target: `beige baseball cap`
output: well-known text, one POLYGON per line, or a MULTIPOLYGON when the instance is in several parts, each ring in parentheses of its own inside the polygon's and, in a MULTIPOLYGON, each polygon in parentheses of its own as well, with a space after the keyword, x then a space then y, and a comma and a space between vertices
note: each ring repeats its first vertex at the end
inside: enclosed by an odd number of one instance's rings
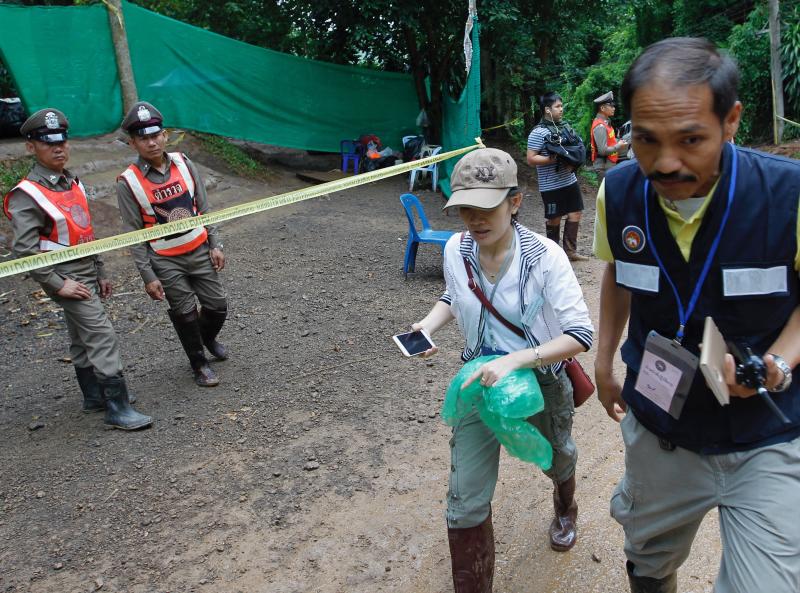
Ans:
POLYGON ((500 205, 507 196, 512 188, 517 187, 517 165, 509 154, 501 150, 493 148, 481 148, 466 154, 455 166, 450 180, 453 192, 443 209, 463 206, 484 209, 493 209, 500 205))

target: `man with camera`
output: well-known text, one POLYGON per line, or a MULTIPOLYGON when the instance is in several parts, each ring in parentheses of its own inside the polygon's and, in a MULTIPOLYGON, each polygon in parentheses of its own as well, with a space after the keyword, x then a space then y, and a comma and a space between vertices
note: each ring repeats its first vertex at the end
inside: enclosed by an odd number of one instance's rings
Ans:
POLYGON ((800 587, 800 533, 793 519, 800 502, 800 385, 791 378, 800 358, 800 301, 798 215, 800 200, 800 162, 737 147, 731 142, 738 129, 743 105, 737 100, 738 70, 733 60, 704 39, 678 38, 662 40, 646 49, 631 66, 622 85, 623 100, 631 109, 633 145, 638 158, 609 170, 598 194, 594 253, 608 263, 602 280, 596 372, 599 399, 612 419, 620 422, 626 450, 625 474, 611 498, 611 515, 624 527, 628 577, 632 593, 676 593, 678 569, 688 556, 695 535, 707 511, 717 507, 722 538, 722 559, 714 590, 718 593, 796 593, 800 587), (760 388, 769 392, 774 408, 751 387, 737 383, 736 362, 731 354, 724 354, 723 377, 713 384, 728 387, 730 403, 722 406, 697 367, 707 317, 712 318, 724 339, 757 356, 747 361, 761 366, 760 388), (627 338, 620 352, 628 371, 622 385, 613 374, 613 360, 627 320, 627 338))
POLYGON ((563 163, 555 153, 549 150, 546 145, 549 137, 553 134, 560 135, 561 130, 567 128, 572 135, 577 137, 563 120, 563 100, 556 92, 548 92, 540 98, 540 107, 543 113, 542 118, 529 135, 527 145, 527 163, 536 167, 539 188, 544 204, 546 223, 546 237, 560 244, 560 226, 562 217, 567 216, 564 228, 563 245, 570 261, 585 261, 589 258, 578 254, 577 243, 583 204, 583 199, 575 172, 576 166, 563 163))

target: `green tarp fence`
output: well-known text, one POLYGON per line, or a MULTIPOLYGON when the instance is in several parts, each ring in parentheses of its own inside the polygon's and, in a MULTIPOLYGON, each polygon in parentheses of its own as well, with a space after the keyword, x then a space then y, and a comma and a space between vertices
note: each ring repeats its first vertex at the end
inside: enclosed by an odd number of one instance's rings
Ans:
MULTIPOLYGON (((448 151, 474 144, 475 138, 481 135, 480 112, 480 67, 479 26, 477 16, 472 16, 473 24, 471 34, 472 50, 471 65, 466 84, 459 98, 455 100, 446 94, 443 107, 443 130, 442 135, 443 151, 448 151)), ((450 159, 441 164, 441 184, 443 193, 449 197, 451 193, 450 182, 450 176, 455 165, 459 159, 450 159)))
MULTIPOLYGON (((417 133, 415 122, 419 109, 412 78, 407 74, 389 73, 304 59, 242 43, 160 15, 126 2, 123 7, 134 74, 140 99, 154 103, 164 113, 166 125, 300 149, 338 152, 340 140, 367 133, 379 135, 385 145, 401 151, 401 136, 417 133)), ((121 96, 106 9, 100 5, 72 7, 27 7, 0 5, 0 56, 8 68, 29 114, 48 105, 62 109, 69 117, 73 136, 84 136, 114 131, 122 118, 121 96)))

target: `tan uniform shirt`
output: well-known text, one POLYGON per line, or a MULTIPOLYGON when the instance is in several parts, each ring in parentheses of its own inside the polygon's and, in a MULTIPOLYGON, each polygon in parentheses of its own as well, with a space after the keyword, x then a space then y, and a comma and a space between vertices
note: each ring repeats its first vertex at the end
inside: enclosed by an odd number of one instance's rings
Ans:
MULTIPOLYGON (((39 247, 40 235, 48 235, 52 229, 52 221, 31 197, 20 189, 13 191, 9 201, 9 208, 14 236, 12 248, 16 257, 24 257, 41 253, 39 247)), ((98 255, 80 259, 41 268, 31 271, 31 277, 50 293, 54 293, 61 289, 66 277, 78 280, 89 277, 105 278, 103 262, 98 255)), ((63 192, 69 190, 75 177, 66 169, 61 174, 51 170, 37 162, 27 177, 31 181, 38 183, 51 190, 63 192)))
MULTIPOLYGON (((129 186, 123 179, 117 182, 117 194, 120 213, 123 222, 124 232, 138 230, 144 228, 144 223, 141 216, 141 210, 129 186)), ((148 243, 140 243, 131 247, 131 252, 136 266, 145 284, 158 279, 150 262, 150 256, 155 253, 148 243)), ((195 182, 195 201, 199 214, 204 214, 210 211, 205 186, 197 168, 189 158, 185 157, 186 164, 195 182)), ((165 153, 165 172, 163 173, 151 166, 147 161, 140 157, 136 161, 137 166, 148 180, 156 184, 165 183, 170 177, 171 158, 165 153)), ((213 249, 221 245, 221 239, 216 226, 206 226, 209 248, 213 249)))

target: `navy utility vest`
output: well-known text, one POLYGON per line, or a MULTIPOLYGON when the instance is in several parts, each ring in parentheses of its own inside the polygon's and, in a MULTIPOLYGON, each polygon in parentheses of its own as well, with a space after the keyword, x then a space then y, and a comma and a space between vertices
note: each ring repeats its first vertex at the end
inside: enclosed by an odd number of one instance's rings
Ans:
POLYGON ((687 449, 707 454, 744 450, 793 439, 800 434, 800 372, 795 369, 790 389, 770 396, 791 420, 791 426, 783 425, 757 396, 746 398, 731 397, 729 406, 720 405, 698 370, 678 421, 634 389, 647 335, 652 330, 672 340, 679 329, 679 314, 673 290, 658 265, 645 234, 645 198, 648 202, 651 239, 686 308, 722 220, 728 199, 733 150, 738 152, 738 176, 729 217, 695 308, 686 325, 683 346, 698 356, 705 316, 712 316, 725 339, 747 343, 759 357, 767 352, 800 302, 797 272, 793 269, 797 248, 797 214, 800 195, 800 163, 786 159, 726 144, 723 151, 721 177, 692 245, 689 261, 684 260, 651 184, 648 197, 643 195, 645 179, 635 160, 618 166, 606 173, 605 184, 608 242, 617 265, 617 283, 631 292, 631 310, 627 338, 620 353, 628 369, 622 396, 641 424, 656 435, 687 449), (620 264, 650 277, 658 276, 657 288, 652 282, 620 281, 620 264), (744 272, 748 279, 744 284, 734 281, 744 272), (761 275, 770 282, 752 282, 761 275))

